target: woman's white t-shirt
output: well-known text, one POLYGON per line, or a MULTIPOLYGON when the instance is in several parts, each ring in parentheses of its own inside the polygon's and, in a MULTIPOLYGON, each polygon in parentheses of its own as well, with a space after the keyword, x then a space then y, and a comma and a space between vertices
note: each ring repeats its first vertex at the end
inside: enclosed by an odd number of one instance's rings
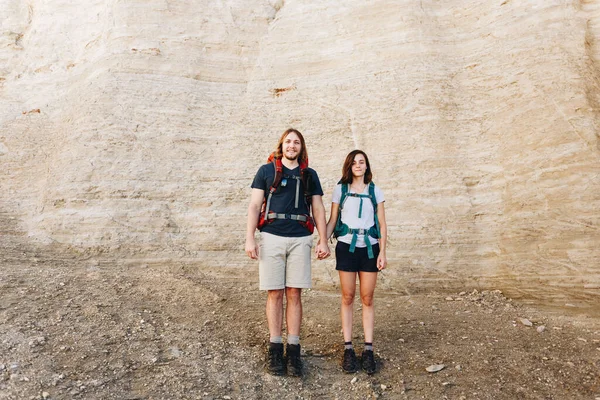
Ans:
MULTIPOLYGON (((346 224, 349 228, 356 229, 368 229, 374 225, 374 211, 371 199, 366 197, 362 199, 362 209, 361 218, 358 218, 361 198, 352 196, 347 196, 344 203, 341 218, 342 222, 346 224)), ((332 202, 338 204, 340 203, 342 191, 342 184, 338 184, 334 189, 332 198, 332 202)), ((383 193, 379 187, 375 185, 374 190, 377 205, 385 201, 383 193)), ((353 234, 348 234, 343 236, 338 237, 337 240, 351 245, 353 234)), ((357 235, 356 247, 366 247, 363 235, 357 235)), ((361 194, 369 195, 369 185, 367 185, 361 194)), ((378 243, 378 240, 367 235, 372 244, 378 243)), ((348 193, 355 193, 351 189, 348 193)))

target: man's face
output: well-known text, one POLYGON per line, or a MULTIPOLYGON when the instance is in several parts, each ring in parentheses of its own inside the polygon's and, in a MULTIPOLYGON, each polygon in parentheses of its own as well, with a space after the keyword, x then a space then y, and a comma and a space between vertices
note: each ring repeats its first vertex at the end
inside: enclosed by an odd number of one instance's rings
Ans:
POLYGON ((302 149, 301 141, 298 135, 291 131, 285 138, 282 144, 282 152, 284 157, 289 160, 292 161, 297 159, 302 149))

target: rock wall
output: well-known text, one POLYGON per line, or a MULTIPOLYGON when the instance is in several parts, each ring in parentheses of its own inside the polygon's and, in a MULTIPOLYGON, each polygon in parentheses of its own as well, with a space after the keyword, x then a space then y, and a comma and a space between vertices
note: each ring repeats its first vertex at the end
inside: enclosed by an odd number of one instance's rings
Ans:
MULTIPOLYGON (((600 1, 436 1, 298 1, 236 0, 204 1, 132 0, 128 1, 0 0, 0 207, 2 260, 68 256, 87 259, 112 258, 125 263, 182 262, 234 279, 256 279, 257 266, 242 253, 250 181, 283 130, 292 125, 306 134, 311 164, 321 175, 327 208, 346 153, 355 148, 365 149, 371 159, 375 180, 386 192, 390 268, 381 277, 381 285, 403 291, 501 288, 510 295, 548 302, 588 303, 598 299, 600 284, 600 152, 598 133, 600 109, 600 1)), ((336 282, 332 259, 314 264, 315 284, 328 286, 336 282)))

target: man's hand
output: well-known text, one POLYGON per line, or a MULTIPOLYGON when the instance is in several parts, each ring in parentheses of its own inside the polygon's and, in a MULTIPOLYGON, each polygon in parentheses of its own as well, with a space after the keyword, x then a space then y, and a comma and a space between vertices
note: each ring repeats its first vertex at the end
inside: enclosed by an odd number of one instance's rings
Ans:
POLYGON ((250 238, 246 238, 245 250, 247 255, 252 259, 258 259, 259 253, 259 249, 256 243, 256 241, 254 237, 250 238))
POLYGON ((328 245, 327 242, 321 243, 323 242, 319 242, 316 247, 315 249, 315 253, 317 257, 317 259, 322 260, 330 256, 330 250, 328 245))

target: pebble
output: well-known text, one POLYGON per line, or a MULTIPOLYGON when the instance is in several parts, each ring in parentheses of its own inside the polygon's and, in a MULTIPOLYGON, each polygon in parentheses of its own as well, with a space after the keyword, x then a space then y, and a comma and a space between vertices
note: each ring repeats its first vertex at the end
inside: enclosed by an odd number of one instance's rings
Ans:
POLYGON ((171 347, 169 350, 170 355, 175 358, 179 358, 181 355, 181 351, 176 347, 171 347))
POLYGON ((355 377, 351 380, 351 384, 353 384, 357 382, 358 378, 356 377, 355 377))
POLYGON ((537 330, 537 332, 541 333, 545 331, 545 326, 543 325, 539 326, 538 326, 536 330, 537 330))
POLYGON ((428 367, 426 369, 427 372, 434 373, 440 371, 445 368, 445 365, 443 364, 439 364, 435 365, 431 365, 428 367))
POLYGON ((533 326, 533 323, 529 320, 525 318, 521 318, 520 321, 523 325, 530 327, 533 326))
POLYGON ((454 300, 453 297, 449 296, 444 299, 447 301, 453 301, 454 300))
POLYGON ((381 388, 382 390, 386 390, 387 388, 388 387, 384 384, 381 384, 381 388))
POLYGON ((50 396, 51 395, 47 392, 46 391, 42 392, 42 398, 44 399, 48 399, 50 396))

